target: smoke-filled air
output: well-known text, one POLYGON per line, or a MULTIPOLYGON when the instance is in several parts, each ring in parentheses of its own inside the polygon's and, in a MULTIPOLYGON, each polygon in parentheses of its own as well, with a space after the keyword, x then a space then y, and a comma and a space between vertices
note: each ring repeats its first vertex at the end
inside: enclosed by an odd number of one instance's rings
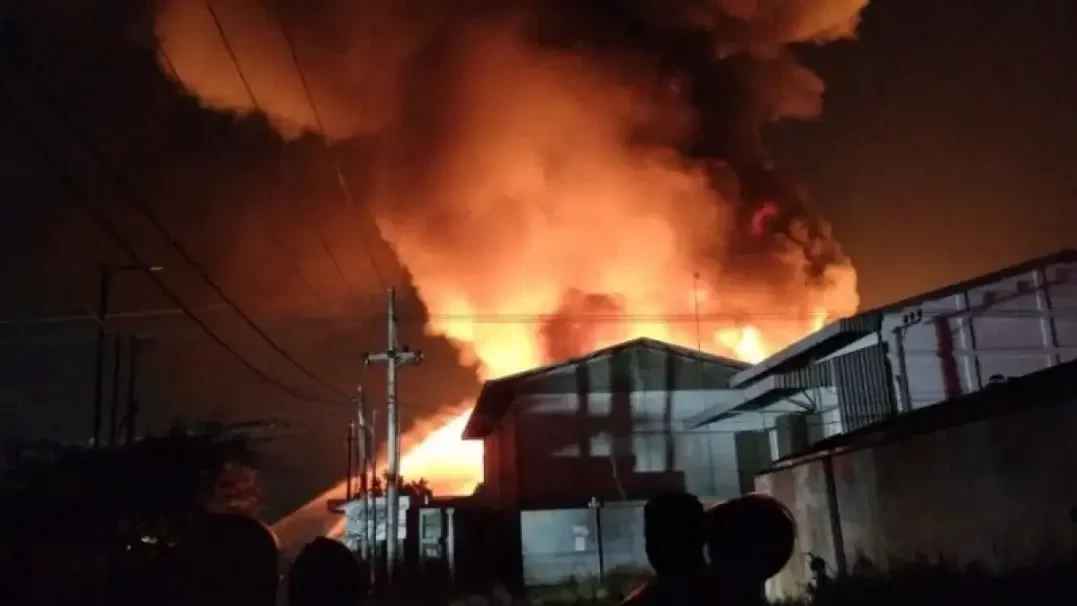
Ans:
MULTIPOLYGON (((495 378, 642 335, 753 362, 857 308, 856 272, 801 188, 780 176, 767 157, 761 131, 776 120, 813 118, 822 110, 823 82, 791 55, 790 45, 851 38, 867 0, 482 0, 443 2, 215 0, 211 5, 255 96, 253 100, 237 76, 210 9, 200 1, 160 0, 156 23, 162 67, 211 109, 264 113, 287 139, 318 131, 334 144, 349 142, 368 150, 364 174, 348 174, 359 204, 369 209, 429 311, 428 331, 456 342, 463 363, 477 365, 483 379, 495 378)), ((462 403, 451 426, 421 428, 432 436, 409 452, 402 465, 405 476, 424 475, 445 492, 468 491, 481 477, 480 446, 460 443, 459 431, 470 404, 462 403)))

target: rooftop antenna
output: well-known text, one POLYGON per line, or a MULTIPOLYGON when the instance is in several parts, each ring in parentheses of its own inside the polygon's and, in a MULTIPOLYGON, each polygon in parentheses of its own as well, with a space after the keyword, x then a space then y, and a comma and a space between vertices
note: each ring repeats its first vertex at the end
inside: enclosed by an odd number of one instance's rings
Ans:
POLYGON ((697 350, 702 354, 701 335, 701 329, 699 307, 699 291, 698 284, 700 276, 698 271, 693 274, 693 292, 694 314, 697 342, 697 350))

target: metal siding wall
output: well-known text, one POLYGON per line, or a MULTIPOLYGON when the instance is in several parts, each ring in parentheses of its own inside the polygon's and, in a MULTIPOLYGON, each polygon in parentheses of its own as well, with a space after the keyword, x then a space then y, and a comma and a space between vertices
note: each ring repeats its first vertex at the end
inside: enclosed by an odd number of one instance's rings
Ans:
POLYGON ((920 408, 979 389, 993 375, 1012 377, 1025 375, 1068 360, 1077 359, 1077 264, 1055 264, 1044 268, 1010 276, 888 314, 886 336, 893 343, 892 330, 904 313, 919 310, 923 312, 923 321, 908 327, 905 339, 912 408, 920 408))
MULTIPOLYGON (((748 493, 754 491, 754 478, 757 473, 771 466, 772 461, 770 451, 769 435, 767 431, 744 431, 733 434, 739 492, 748 493)), ((715 491, 709 494, 720 494, 715 491)))
POLYGON ((530 587, 556 585, 569 582, 597 578, 599 573, 598 539, 595 510, 581 508, 577 509, 526 511, 520 513, 520 526, 524 584, 530 587))
POLYGON ((735 437, 736 433, 721 431, 694 431, 677 434, 678 467, 684 472, 686 490, 701 497, 710 496, 725 499, 741 494, 735 437))
POLYGON ((604 575, 617 575, 646 572, 650 571, 645 548, 643 528, 643 503, 611 504, 597 511, 601 522, 600 535, 604 575))
POLYGON ((881 343, 834 358, 830 362, 833 367, 842 419, 845 431, 851 431, 892 416, 896 412, 891 372, 886 354, 886 347, 881 343))
POLYGON ((1047 284, 1048 303, 1054 320, 1054 327, 1059 347, 1059 361, 1064 362, 1077 359, 1077 264, 1060 264, 1046 269, 1045 276, 1047 284))
MULTIPOLYGON (((658 490, 682 488, 699 495, 729 497, 740 494, 734 438, 731 431, 686 430, 680 420, 697 412, 708 402, 698 394, 675 393, 671 403, 675 414, 666 431, 663 411, 667 403, 664 394, 636 393, 631 395, 632 418, 627 426, 609 425, 610 394, 590 394, 587 404, 589 417, 583 418, 573 413, 580 404, 576 395, 532 397, 519 403, 515 423, 517 440, 510 459, 507 454, 500 465, 518 469, 502 486, 502 494, 509 495, 513 489, 512 479, 519 482, 518 503, 529 508, 540 508, 582 505, 592 497, 610 501, 622 499, 613 474, 612 452, 616 450, 617 477, 629 498, 644 498, 658 490), (624 433, 611 435, 618 426, 624 433)), ((726 393, 715 393, 713 397, 726 397, 726 393)))

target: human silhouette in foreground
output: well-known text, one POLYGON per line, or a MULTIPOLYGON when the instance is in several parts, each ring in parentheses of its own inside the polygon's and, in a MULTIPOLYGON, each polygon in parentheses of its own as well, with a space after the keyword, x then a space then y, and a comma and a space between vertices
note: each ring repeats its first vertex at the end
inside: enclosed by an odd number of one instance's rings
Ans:
POLYGON ((633 592, 622 604, 634 606, 672 604, 706 603, 709 596, 706 586, 706 565, 703 555, 703 506, 696 496, 685 492, 671 492, 655 496, 646 503, 644 510, 644 530, 646 554, 657 578, 633 592))
POLYGON ((796 532, 795 522, 789 510, 777 500, 766 495, 754 493, 721 503, 710 508, 705 514, 707 552, 718 603, 724 606, 753 606, 765 604, 764 582, 779 572, 793 555, 796 532))
POLYGON ((279 547, 276 537, 268 527, 249 517, 233 514, 216 514, 207 517, 178 548, 178 575, 174 598, 184 606, 224 606, 273 606, 276 602, 279 579, 278 553, 279 547))
POLYGON ((353 606, 360 603, 366 595, 369 588, 369 579, 361 562, 343 543, 320 537, 303 547, 293 563, 288 574, 288 606, 353 606))

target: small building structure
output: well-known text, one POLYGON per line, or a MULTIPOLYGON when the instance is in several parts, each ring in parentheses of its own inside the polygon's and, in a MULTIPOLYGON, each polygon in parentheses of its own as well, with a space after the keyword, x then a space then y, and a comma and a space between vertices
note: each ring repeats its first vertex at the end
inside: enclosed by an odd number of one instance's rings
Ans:
POLYGON ((732 409, 723 404, 713 407, 689 422, 692 427, 710 427, 717 431, 737 429, 751 418, 770 433, 772 458, 776 459, 805 451, 814 442, 984 389, 995 382, 1030 374, 1077 358, 1077 251, 1068 250, 1023 263, 839 320, 731 377, 728 385, 743 392, 742 401, 732 409))
MULTIPOLYGON (((361 496, 339 501, 329 501, 328 506, 331 512, 344 515, 345 524, 340 540, 354 552, 367 556, 375 548, 382 552, 387 538, 387 528, 389 524, 387 498, 383 494, 366 498, 361 496)), ((402 493, 399 497, 399 511, 397 536, 402 548, 409 537, 409 526, 408 521, 413 515, 413 496, 402 493)), ((398 548, 401 554, 405 550, 398 548)))

